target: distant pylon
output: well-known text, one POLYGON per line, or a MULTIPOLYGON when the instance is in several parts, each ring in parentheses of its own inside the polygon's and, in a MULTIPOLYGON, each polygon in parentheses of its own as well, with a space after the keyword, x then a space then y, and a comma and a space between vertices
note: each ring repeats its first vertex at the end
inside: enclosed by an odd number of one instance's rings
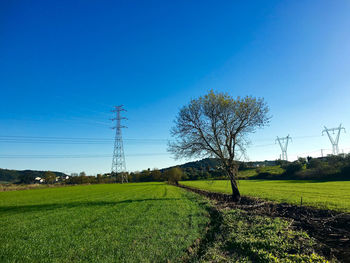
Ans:
POLYGON ((121 117, 121 111, 125 111, 127 110, 123 109, 123 105, 119 105, 121 106, 114 106, 114 108, 112 112, 116 113, 116 117, 111 119, 112 121, 116 121, 116 126, 115 126, 111 128, 116 130, 114 148, 112 164, 111 174, 120 175, 121 177, 121 183, 128 182, 128 179, 126 173, 126 168, 122 136, 122 128, 126 128, 126 126, 121 126, 121 121, 122 119, 126 119, 125 117, 121 117))
POLYGON ((279 144, 282 151, 281 160, 283 160, 288 161, 287 152, 288 144, 289 140, 293 140, 292 139, 289 135, 286 137, 280 138, 277 136, 276 142, 277 140, 279 144))
POLYGON ((338 148, 339 139, 341 131, 342 130, 344 130, 345 133, 345 128, 341 126, 343 125, 341 124, 338 126, 340 127, 328 129, 325 125, 324 128, 326 128, 322 131, 322 135, 324 135, 324 132, 326 132, 329 138, 332 145, 332 151, 333 155, 338 155, 339 153, 339 146, 338 148), (337 133, 334 139, 330 133, 331 131, 333 134, 334 135, 337 130, 337 133))

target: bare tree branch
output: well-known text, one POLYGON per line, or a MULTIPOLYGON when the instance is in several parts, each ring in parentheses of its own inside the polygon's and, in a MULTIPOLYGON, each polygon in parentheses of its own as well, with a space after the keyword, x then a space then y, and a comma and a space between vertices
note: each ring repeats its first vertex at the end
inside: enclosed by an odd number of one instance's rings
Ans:
POLYGON ((214 156, 220 159, 225 170, 231 181, 232 190, 235 197, 239 200, 240 196, 237 186, 236 177, 238 167, 236 161, 246 155, 246 147, 249 142, 246 138, 247 134, 255 132, 257 128, 261 128, 269 124, 270 116, 268 116, 269 108, 262 98, 256 98, 248 96, 243 98, 240 97, 234 98, 225 93, 217 93, 210 91, 207 95, 191 100, 189 104, 183 107, 180 111, 175 121, 175 125, 171 130, 171 135, 175 137, 175 142, 169 144, 168 150, 177 158, 205 157, 214 156))

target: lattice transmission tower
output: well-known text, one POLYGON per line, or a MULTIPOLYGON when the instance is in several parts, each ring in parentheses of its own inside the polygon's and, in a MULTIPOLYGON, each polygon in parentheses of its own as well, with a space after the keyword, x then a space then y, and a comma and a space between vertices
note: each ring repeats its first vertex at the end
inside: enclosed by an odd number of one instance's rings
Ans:
POLYGON ((324 127, 324 131, 323 129, 322 134, 323 136, 325 132, 326 132, 332 145, 332 151, 333 155, 338 155, 339 153, 339 146, 338 148, 339 139, 341 131, 342 130, 344 130, 345 133, 345 128, 341 126, 343 125, 341 124, 338 126, 340 127, 328 129, 325 125, 324 127), (335 134, 335 137, 331 137, 333 136, 330 134, 331 131, 334 136, 335 134))
POLYGON ((287 152, 288 144, 289 140, 292 141, 292 139, 289 135, 286 137, 280 138, 277 136, 276 142, 278 142, 282 151, 281 160, 289 161, 288 160, 287 152))
POLYGON ((120 106, 114 106, 114 109, 111 111, 117 115, 115 117, 110 120, 115 121, 116 121, 116 125, 111 128, 116 130, 113 156, 111 174, 116 176, 120 175, 121 179, 121 183, 128 182, 128 180, 126 172, 126 166, 123 146, 122 133, 122 128, 126 128, 126 126, 121 125, 121 120, 126 119, 126 118, 121 116, 121 112, 127 110, 123 109, 123 105, 118 105, 120 106))

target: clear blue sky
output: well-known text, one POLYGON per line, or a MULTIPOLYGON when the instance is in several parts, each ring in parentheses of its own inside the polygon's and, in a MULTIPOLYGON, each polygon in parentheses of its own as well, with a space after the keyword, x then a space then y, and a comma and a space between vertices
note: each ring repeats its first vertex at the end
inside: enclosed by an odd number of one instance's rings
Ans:
POLYGON ((111 138, 103 143, 86 144, 38 143, 20 142, 12 143, 0 141, 0 156, 22 155, 26 158, 0 158, 0 168, 54 170, 70 173, 84 171, 90 174, 111 171, 111 155, 113 150, 110 109, 114 105, 125 104, 128 129, 124 130, 124 138, 137 140, 124 141, 127 169, 131 171, 157 167, 163 168, 186 160, 174 161, 166 152, 165 140, 170 138, 169 131, 178 109, 192 98, 205 94, 210 89, 227 92, 234 96, 251 95, 265 98, 271 109, 271 125, 251 136, 252 144, 248 151, 249 160, 277 159, 281 151, 274 143, 276 136, 291 135, 294 139, 289 148, 290 159, 305 154, 319 154, 319 150, 332 148, 327 138, 321 135, 323 125, 334 127, 342 123, 349 132, 341 135, 340 148, 349 151, 350 141, 350 2, 346 0, 328 1, 87 1, 4 1, 0 2, 0 136, 72 137, 77 138, 111 138), (85 158, 28 158, 28 156, 78 155, 83 154, 99 157, 85 158), (162 155, 143 155, 156 153, 162 155))

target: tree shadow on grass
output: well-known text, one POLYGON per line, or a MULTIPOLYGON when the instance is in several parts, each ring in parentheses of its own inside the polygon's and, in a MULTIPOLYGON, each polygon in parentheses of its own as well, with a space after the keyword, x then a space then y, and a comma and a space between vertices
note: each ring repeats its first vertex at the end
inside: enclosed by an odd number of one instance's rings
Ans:
POLYGON ((205 237, 200 240, 199 244, 194 244, 195 253, 184 258, 184 262, 200 262, 202 257, 210 247, 212 247, 215 242, 217 242, 218 237, 221 235, 221 226, 223 223, 223 218, 222 213, 212 206, 206 206, 206 209, 209 214, 210 221, 208 226, 208 230, 206 233, 205 237))
POLYGON ((64 203, 44 204, 34 205, 12 206, 6 206, 0 207, 0 213, 21 213, 41 211, 45 211, 66 208, 86 207, 105 206, 113 206, 121 204, 135 203, 139 202, 156 201, 168 201, 183 200, 186 198, 150 198, 146 199, 131 199, 119 201, 90 201, 74 202, 64 203))

